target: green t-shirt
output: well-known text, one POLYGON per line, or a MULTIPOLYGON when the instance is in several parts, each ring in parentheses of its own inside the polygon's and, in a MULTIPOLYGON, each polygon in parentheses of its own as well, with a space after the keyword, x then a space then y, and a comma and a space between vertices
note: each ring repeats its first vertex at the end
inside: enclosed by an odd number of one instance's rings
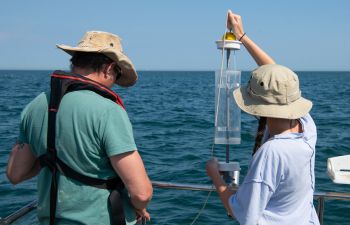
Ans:
MULTIPOLYGON (((114 102, 88 90, 83 90, 67 93, 62 100, 56 117, 56 147, 58 157, 69 166, 76 171, 87 176, 104 179, 117 176, 109 162, 109 156, 136 150, 131 123, 125 110, 114 102)), ((58 179, 58 194, 56 216, 56 224, 110 224, 107 203, 109 191, 85 185, 59 174, 58 179)), ((47 140, 47 126, 49 93, 42 93, 26 106, 21 115, 21 120, 19 140, 25 143, 29 143, 33 154, 38 157, 46 152, 47 140)), ((41 224, 49 224, 49 203, 51 174, 47 168, 42 168, 38 178, 38 217, 41 224)), ((127 224, 135 224, 135 213, 132 208, 126 190, 123 197, 123 203, 127 224)))

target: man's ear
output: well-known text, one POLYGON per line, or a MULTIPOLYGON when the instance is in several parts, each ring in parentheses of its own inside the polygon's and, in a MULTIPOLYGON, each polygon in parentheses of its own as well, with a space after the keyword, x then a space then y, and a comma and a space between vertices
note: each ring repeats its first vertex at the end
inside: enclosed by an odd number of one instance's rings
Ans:
POLYGON ((116 63, 114 62, 112 63, 111 63, 107 65, 106 66, 106 73, 109 74, 113 74, 114 72, 114 68, 116 65, 116 63))
POLYGON ((110 79, 110 76, 113 76, 113 71, 115 64, 114 62, 109 64, 104 64, 102 65, 102 69, 101 71, 103 75, 104 78, 106 79, 110 79))
POLYGON ((108 66, 110 65, 106 64, 103 64, 101 70, 100 70, 104 77, 106 77, 108 73, 108 66))

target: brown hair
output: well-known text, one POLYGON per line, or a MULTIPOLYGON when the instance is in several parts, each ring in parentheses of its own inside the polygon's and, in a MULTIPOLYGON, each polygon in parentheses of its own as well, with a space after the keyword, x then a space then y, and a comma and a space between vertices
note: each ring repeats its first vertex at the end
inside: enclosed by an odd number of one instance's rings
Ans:
MULTIPOLYGON (((101 53, 89 52, 76 52, 72 57, 70 60, 71 62, 71 69, 75 68, 73 67, 78 67, 86 69, 91 69, 95 72, 100 72, 102 69, 104 64, 109 64, 114 62, 113 60, 101 53)), ((121 68, 116 64, 114 67, 114 71, 117 75, 116 79, 117 81, 120 77, 122 73, 121 68)))
POLYGON ((109 64, 113 62, 114 61, 101 53, 89 52, 76 52, 72 57, 70 61, 71 61, 71 68, 76 67, 78 67, 86 69, 91 69, 95 72, 99 72, 102 70, 102 66, 105 64, 109 64))
POLYGON ((262 143, 262 138, 263 138, 266 125, 267 119, 266 117, 260 117, 257 131, 256 135, 255 142, 252 155, 254 155, 260 147, 262 143))

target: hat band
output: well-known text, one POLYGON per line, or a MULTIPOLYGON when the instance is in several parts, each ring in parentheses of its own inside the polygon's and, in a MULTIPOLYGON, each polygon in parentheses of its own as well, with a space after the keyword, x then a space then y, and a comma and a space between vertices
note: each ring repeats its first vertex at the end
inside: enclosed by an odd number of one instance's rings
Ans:
POLYGON ((297 100, 301 97, 301 91, 299 90, 296 92, 295 92, 290 95, 262 95, 256 94, 249 84, 247 87, 248 90, 247 91, 250 96, 255 99, 262 100, 267 103, 274 104, 280 104, 287 105, 297 100))

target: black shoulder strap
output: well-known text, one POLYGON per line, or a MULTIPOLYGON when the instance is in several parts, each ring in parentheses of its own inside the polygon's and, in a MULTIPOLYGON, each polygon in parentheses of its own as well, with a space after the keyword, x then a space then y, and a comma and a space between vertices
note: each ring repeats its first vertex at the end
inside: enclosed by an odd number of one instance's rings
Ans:
POLYGON ((95 178, 87 176, 84 175, 77 172, 71 168, 57 157, 54 161, 51 154, 44 154, 39 157, 40 164, 43 166, 47 166, 48 168, 51 172, 56 169, 59 172, 63 175, 71 179, 76 180, 86 185, 95 187, 101 189, 106 189, 111 190, 115 189, 118 190, 122 190, 124 187, 122 180, 118 177, 112 178, 107 180, 95 178))
POLYGON ((56 117, 61 100, 66 93, 79 90, 90 90, 95 92, 100 95, 113 101, 124 108, 123 103, 119 96, 108 88, 96 82, 79 75, 70 73, 66 73, 62 71, 55 71, 51 76, 51 92, 48 110, 48 124, 47 147, 47 153, 39 157, 40 163, 42 167, 46 166, 50 169, 52 176, 50 190, 50 225, 54 225, 55 221, 58 188, 57 183, 57 171, 70 178, 78 181, 84 184, 98 188, 111 190, 108 203, 110 211, 111 219, 112 224, 125 225, 125 217, 120 192, 124 187, 122 180, 118 177, 107 180, 99 179, 86 176, 75 171, 58 158, 55 146, 55 135, 56 117))

